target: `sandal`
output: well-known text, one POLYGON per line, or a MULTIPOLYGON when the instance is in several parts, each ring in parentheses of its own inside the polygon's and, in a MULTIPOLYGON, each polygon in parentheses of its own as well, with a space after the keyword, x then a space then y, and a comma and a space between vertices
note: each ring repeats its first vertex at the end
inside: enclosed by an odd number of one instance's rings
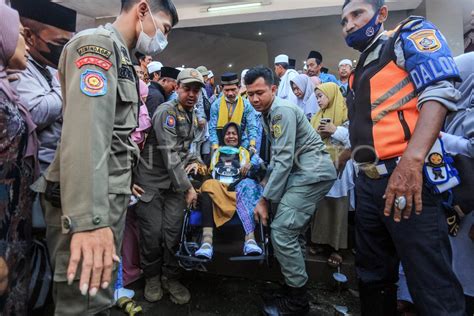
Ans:
POLYGON ((342 264, 343 260, 342 256, 337 252, 333 252, 329 257, 327 261, 328 265, 334 268, 336 268, 340 266, 342 264))
POLYGON ((131 299, 127 297, 121 297, 117 302, 117 306, 128 315, 133 316, 134 316, 139 313, 142 313, 142 307, 137 304, 136 302, 131 299))

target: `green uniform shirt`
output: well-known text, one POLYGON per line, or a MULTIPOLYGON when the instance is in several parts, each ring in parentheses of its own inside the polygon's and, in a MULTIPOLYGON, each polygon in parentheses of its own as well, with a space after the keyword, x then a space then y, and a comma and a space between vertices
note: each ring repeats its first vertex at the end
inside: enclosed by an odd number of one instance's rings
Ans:
POLYGON ((262 123, 266 134, 271 143, 272 149, 272 158, 270 164, 270 176, 264 191, 263 197, 274 202, 279 201, 288 188, 295 186, 301 186, 329 180, 333 180, 337 177, 335 168, 331 160, 330 155, 326 152, 324 143, 310 124, 302 111, 295 105, 276 96, 268 113, 262 115, 262 123))
POLYGON ((152 119, 152 129, 149 134, 145 144, 140 162, 135 171, 135 182, 144 188, 146 193, 140 198, 146 202, 150 200, 159 189, 167 189, 172 188, 178 192, 184 192, 191 188, 191 183, 184 169, 188 164, 196 161, 197 157, 189 152, 190 146, 194 139, 198 127, 196 114, 192 111, 187 111, 179 104, 177 100, 174 100, 161 104, 157 109, 152 119))
POLYGON ((59 63, 59 73, 63 98, 63 114, 64 120, 61 140, 53 162, 45 173, 46 180, 53 182, 60 182, 62 214, 58 214, 70 222, 71 232, 84 231, 109 226, 109 194, 131 194, 131 184, 132 168, 139 155, 138 147, 131 139, 130 135, 137 126, 139 99, 137 80, 125 41, 112 25, 108 24, 104 27, 84 31, 77 34, 65 47, 59 63))

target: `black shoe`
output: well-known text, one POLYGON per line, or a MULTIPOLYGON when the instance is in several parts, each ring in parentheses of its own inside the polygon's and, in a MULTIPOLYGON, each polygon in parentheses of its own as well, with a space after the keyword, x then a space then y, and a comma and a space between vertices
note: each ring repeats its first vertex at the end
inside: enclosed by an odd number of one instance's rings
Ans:
POLYGON ((284 284, 277 288, 270 289, 266 291, 262 294, 262 299, 265 301, 263 302, 268 302, 273 300, 276 298, 277 298, 289 295, 290 288, 288 285, 284 284))
POLYGON ((371 285, 360 282, 359 287, 361 307, 361 316, 377 316, 381 315, 388 316, 397 316, 397 289, 396 285, 392 284, 378 285, 371 285))
POLYGON ((286 287, 289 291, 286 293, 279 293, 275 295, 273 299, 268 300, 264 303, 263 310, 263 314, 267 316, 303 316, 309 313, 310 308, 309 305, 308 295, 305 287, 300 288, 296 288, 286 287))

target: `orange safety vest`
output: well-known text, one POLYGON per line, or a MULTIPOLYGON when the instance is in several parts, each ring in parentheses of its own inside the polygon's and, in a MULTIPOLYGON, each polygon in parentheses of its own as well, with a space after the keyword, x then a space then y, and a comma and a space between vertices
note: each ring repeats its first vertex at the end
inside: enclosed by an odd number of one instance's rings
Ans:
POLYGON ((354 159, 358 162, 373 162, 379 159, 384 160, 401 156, 406 148, 415 128, 419 114, 417 107, 418 99, 415 86, 411 80, 408 72, 397 65, 394 49, 394 45, 399 33, 401 26, 388 34, 388 38, 383 36, 366 51, 362 55, 358 64, 349 81, 349 90, 347 98, 350 124, 349 130, 354 159))

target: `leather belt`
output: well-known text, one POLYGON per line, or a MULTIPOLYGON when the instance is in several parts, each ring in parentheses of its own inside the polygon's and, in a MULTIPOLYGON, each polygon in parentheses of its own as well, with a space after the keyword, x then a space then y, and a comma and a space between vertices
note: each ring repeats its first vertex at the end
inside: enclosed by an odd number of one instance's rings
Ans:
POLYGON ((357 163, 356 165, 359 171, 361 171, 369 178, 374 180, 379 179, 383 176, 389 175, 396 167, 401 157, 397 157, 383 161, 379 161, 378 163, 357 163))

